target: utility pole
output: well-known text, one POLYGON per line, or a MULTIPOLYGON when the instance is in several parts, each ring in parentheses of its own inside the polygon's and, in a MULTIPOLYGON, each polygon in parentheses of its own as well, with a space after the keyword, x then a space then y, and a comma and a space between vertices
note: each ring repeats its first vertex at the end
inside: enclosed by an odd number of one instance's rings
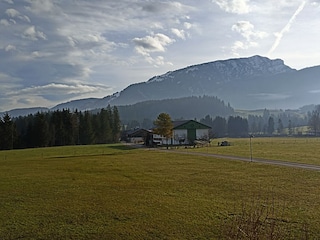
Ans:
POLYGON ((252 163, 252 141, 253 135, 252 134, 248 137, 250 137, 250 160, 252 163))

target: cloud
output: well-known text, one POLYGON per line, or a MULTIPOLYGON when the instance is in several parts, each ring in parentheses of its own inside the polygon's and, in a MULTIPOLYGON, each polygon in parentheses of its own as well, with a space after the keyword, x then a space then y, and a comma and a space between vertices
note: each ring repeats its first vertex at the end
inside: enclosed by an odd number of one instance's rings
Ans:
POLYGON ((152 36, 148 36, 141 38, 134 38, 133 41, 135 43, 136 47, 135 47, 137 52, 143 55, 147 55, 152 52, 165 52, 166 46, 174 42, 174 39, 172 39, 164 34, 158 33, 159 34, 155 34, 152 36))
POLYGON ((255 31, 254 27, 253 23, 252 25, 249 21, 238 21, 237 23, 232 26, 232 30, 237 32, 241 34, 247 41, 251 41, 253 39, 262 39, 268 36, 269 35, 265 32, 259 31, 255 31))
POLYGON ((103 85, 90 85, 81 83, 75 84, 51 83, 46 85, 40 86, 33 86, 22 89, 18 91, 12 91, 7 93, 6 96, 9 97, 20 96, 24 96, 23 99, 28 99, 28 101, 34 101, 40 97, 47 100, 51 101, 55 101, 63 99, 69 99, 76 96, 99 92, 105 91, 110 91, 110 87, 103 85))
POLYGON ((0 21, 0 25, 7 26, 11 25, 10 24, 8 20, 6 19, 1 19, 0 21))
POLYGON ((274 101, 283 100, 290 98, 291 96, 286 94, 276 93, 259 93, 255 94, 250 94, 250 96, 252 96, 257 99, 260 100, 274 101))
POLYGON ((314 90, 310 90, 309 93, 315 94, 319 94, 320 93, 320 89, 316 89, 314 90))
POLYGON ((248 13, 250 12, 250 8, 249 4, 250 0, 213 0, 214 4, 215 3, 223 10, 230 13, 243 14, 248 13))
POLYGON ((135 48, 136 52, 142 55, 148 63, 152 64, 156 67, 160 65, 168 64, 171 65, 171 63, 164 60, 163 56, 158 56, 155 58, 151 57, 151 53, 161 52, 165 52, 168 45, 176 41, 164 34, 159 33, 151 36, 147 36, 142 38, 134 38, 133 41, 135 45, 135 48))
POLYGON ((16 50, 16 47, 13 45, 10 44, 6 46, 5 49, 6 52, 12 51, 16 50))
POLYGON ((20 12, 16 10, 11 8, 12 9, 7 9, 5 12, 8 17, 13 18, 17 18, 19 19, 30 23, 31 21, 29 17, 20 13, 20 12))
POLYGON ((251 47, 257 47, 259 44, 255 41, 265 38, 269 35, 265 32, 261 31, 256 31, 254 25, 252 24, 248 21, 238 21, 237 23, 233 25, 231 29, 236 32, 240 33, 242 37, 244 37, 246 41, 245 42, 239 41, 235 41, 232 47, 232 52, 237 55, 239 55, 235 52, 240 49, 241 50, 249 49, 251 47))
POLYGON ((33 12, 36 13, 52 12, 55 7, 54 5, 54 1, 50 0, 25 0, 26 2, 30 4, 30 6, 26 8, 28 9, 28 10, 33 12))
POLYGON ((28 27, 24 32, 22 36, 27 39, 34 41, 41 40, 39 39, 46 40, 47 40, 46 36, 43 32, 39 31, 36 30, 35 26, 30 26, 32 27, 28 27))
POLYGON ((304 8, 306 3, 306 1, 303 1, 295 12, 289 20, 285 27, 278 33, 274 34, 276 35, 276 39, 268 53, 269 57, 272 54, 279 45, 285 33, 290 31, 290 29, 296 18, 304 8))
POLYGON ((173 34, 174 34, 178 37, 184 40, 186 39, 186 34, 184 30, 180 30, 176 28, 172 28, 171 30, 173 34))

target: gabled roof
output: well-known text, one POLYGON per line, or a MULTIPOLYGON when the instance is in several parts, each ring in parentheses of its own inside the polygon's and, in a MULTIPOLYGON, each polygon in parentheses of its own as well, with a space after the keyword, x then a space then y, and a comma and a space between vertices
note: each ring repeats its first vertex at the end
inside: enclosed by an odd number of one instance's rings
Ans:
POLYGON ((182 125, 190 121, 191 120, 178 120, 176 121, 172 121, 173 127, 174 128, 178 126, 182 125))
POLYGON ((143 137, 148 136, 146 135, 153 133, 149 130, 145 130, 147 129, 138 128, 140 129, 131 130, 133 131, 128 132, 128 137, 143 137))
POLYGON ((173 121, 173 129, 191 129, 189 128, 196 129, 211 129, 211 127, 205 124, 198 122, 194 120, 182 120, 180 121, 173 121))

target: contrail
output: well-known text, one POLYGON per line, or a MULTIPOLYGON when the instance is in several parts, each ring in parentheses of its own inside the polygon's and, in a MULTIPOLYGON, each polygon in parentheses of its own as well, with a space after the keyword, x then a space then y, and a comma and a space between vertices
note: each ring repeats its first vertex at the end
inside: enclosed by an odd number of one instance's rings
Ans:
POLYGON ((286 25, 280 32, 276 34, 276 39, 273 45, 269 51, 268 54, 270 56, 278 46, 280 43, 284 34, 284 33, 289 31, 295 19, 304 8, 306 3, 306 1, 303 1, 301 4, 290 19, 286 25))

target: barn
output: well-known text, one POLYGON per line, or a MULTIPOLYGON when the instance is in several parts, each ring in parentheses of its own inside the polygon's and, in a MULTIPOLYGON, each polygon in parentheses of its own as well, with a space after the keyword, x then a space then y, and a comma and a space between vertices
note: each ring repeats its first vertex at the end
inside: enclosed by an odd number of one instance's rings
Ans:
POLYGON ((194 120, 183 120, 181 121, 173 121, 172 138, 170 139, 166 139, 161 136, 154 134, 153 135, 153 142, 160 144, 179 145, 191 145, 195 144, 195 141, 209 141, 209 132, 211 128, 211 127, 204 124, 196 121, 194 120))

